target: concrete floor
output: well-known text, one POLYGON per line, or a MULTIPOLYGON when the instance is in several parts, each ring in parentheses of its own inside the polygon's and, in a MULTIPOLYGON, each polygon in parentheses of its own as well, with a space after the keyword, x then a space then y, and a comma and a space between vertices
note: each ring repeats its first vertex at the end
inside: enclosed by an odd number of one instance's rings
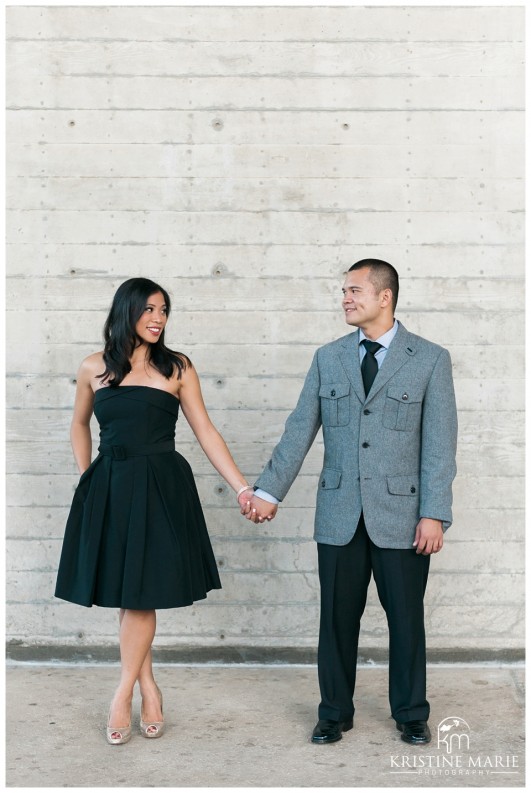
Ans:
MULTIPOLYGON (((159 740, 147 741, 135 728, 130 743, 117 747, 106 744, 103 727, 118 673, 116 665, 29 665, 12 663, 7 668, 7 718, 6 783, 8 787, 372 787, 524 787, 523 666, 429 666, 428 675, 433 741, 429 746, 413 748, 402 742, 388 711, 386 667, 361 667, 358 674, 355 726, 340 742, 327 746, 313 746, 308 740, 316 719, 318 692, 316 669, 312 666, 157 666, 157 678, 164 695, 167 731, 159 740), (469 749, 453 747, 451 752, 437 742, 437 725, 450 716, 463 718, 469 726, 469 749)), ((136 694, 133 712, 134 725, 139 721, 139 702, 136 694)))

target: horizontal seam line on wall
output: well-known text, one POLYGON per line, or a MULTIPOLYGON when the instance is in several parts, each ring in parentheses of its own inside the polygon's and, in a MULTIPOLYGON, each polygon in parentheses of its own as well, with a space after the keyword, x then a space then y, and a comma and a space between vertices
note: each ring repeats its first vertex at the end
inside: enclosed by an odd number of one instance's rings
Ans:
POLYGON ((507 209, 499 210, 484 208, 463 210, 383 209, 385 210, 365 208, 358 209, 345 207, 340 209, 314 208, 294 209, 285 208, 281 209, 267 208, 254 210, 237 208, 226 209, 216 208, 203 210, 186 208, 180 209, 127 209, 113 208, 97 209, 46 207, 6 207, 6 211, 16 213, 38 213, 73 213, 92 214, 96 213, 107 214, 116 213, 160 215, 235 215, 298 214, 302 215, 309 214, 335 215, 340 216, 347 214, 392 214, 393 216, 424 215, 436 214, 441 215, 492 215, 523 214, 526 209, 507 209))
MULTIPOLYGON (((183 181, 226 181, 226 176, 163 176, 159 175, 147 176, 90 175, 78 176, 63 175, 13 174, 6 179, 26 179, 44 180, 53 179, 61 181, 88 179, 107 181, 111 178, 115 181, 120 180, 170 180, 178 182, 183 181)), ((270 180, 274 182, 286 182, 291 184, 295 181, 311 180, 321 182, 326 179, 334 182, 339 180, 350 181, 363 181, 394 182, 404 185, 405 176, 306 176, 302 175, 294 177, 280 176, 261 176, 257 177, 249 176, 236 176, 233 181, 252 182, 270 180)), ((456 182, 462 181, 487 183, 500 181, 517 182, 524 182, 524 176, 486 176, 482 174, 474 176, 465 175, 457 176, 414 176, 407 174, 408 182, 437 182, 441 181, 456 182)), ((165 143, 151 144, 128 142, 111 144, 114 145, 169 145, 165 143)), ((53 144, 71 146, 70 141, 63 144, 53 144)), ((92 145, 92 143, 87 144, 82 143, 78 145, 92 145)), ((196 145, 212 145, 210 144, 192 144, 196 145)), ((24 144, 25 147, 33 144, 24 144)))
MULTIPOLYGON (((461 108, 440 108, 440 112, 425 108, 370 108, 362 109, 354 107, 343 108, 341 112, 350 113, 360 113, 364 115, 368 113, 423 113, 432 114, 433 112, 450 113, 505 113, 505 110, 486 109, 465 107, 461 108)), ((20 107, 6 107, 6 110, 22 111, 27 110, 43 112, 62 113, 71 110, 79 110, 83 112, 101 112, 108 113, 112 112, 147 113, 147 109, 140 107, 132 107, 114 108, 104 107, 96 108, 74 107, 20 107)), ((229 115, 233 113, 245 113, 249 112, 258 113, 264 112, 273 113, 295 114, 306 111, 297 108, 289 107, 281 109, 274 107, 249 109, 237 107, 230 107, 221 111, 229 115)), ((336 113, 339 109, 323 107, 324 108, 312 108, 312 111, 319 113, 336 113)), ((221 108, 194 108, 193 113, 210 113, 221 108)), ((186 113, 190 112, 190 108, 181 108, 178 112, 186 113)), ((525 113, 525 106, 514 111, 525 113)), ((165 113, 165 108, 158 108, 165 113)))
POLYGON ((46 110, 114 111, 134 110, 151 111, 182 111, 193 112, 197 111, 224 112, 233 111, 237 109, 241 112, 287 111, 296 112, 322 112, 326 110, 333 112, 394 112, 445 112, 449 111, 458 112, 506 112, 525 111, 525 106, 502 106, 494 108, 446 107, 364 107, 352 108, 352 106, 339 107, 302 106, 294 109, 292 105, 279 108, 264 106, 241 106, 237 108, 230 106, 214 105, 185 107, 177 106, 132 107, 124 106, 91 107, 55 106, 39 106, 8 104, 5 110, 33 110, 42 112, 46 110))
POLYGON ((339 73, 334 73, 303 71, 292 71, 271 73, 267 72, 257 72, 251 70, 224 74, 208 72, 173 73, 169 72, 148 73, 124 72, 67 72, 63 71, 47 72, 29 69, 29 73, 38 71, 39 77, 54 78, 65 78, 104 79, 108 82, 115 79, 172 79, 191 80, 204 79, 231 80, 239 79, 254 80, 264 79, 290 81, 294 79, 307 80, 365 80, 382 79, 421 80, 425 81, 442 79, 453 80, 480 79, 485 81, 520 77, 521 73, 520 69, 510 72, 504 72, 484 74, 478 73, 426 73, 400 72, 374 73, 365 72, 339 73))
MULTIPOLYGON (((496 281, 522 283, 522 277, 507 275, 464 275, 457 280, 466 283, 470 281, 485 281, 489 284, 496 281)), ((32 275, 32 281, 52 281, 59 280, 76 281, 85 278, 82 270, 74 273, 59 273, 55 276, 45 275, 32 275)), ((401 276, 400 281, 410 285, 414 282, 425 284, 431 281, 447 281, 446 277, 441 275, 424 275, 420 274, 411 276, 401 276)), ((262 276, 233 275, 227 276, 212 277, 217 283, 224 280, 235 281, 244 281, 251 282, 257 277, 259 281, 262 276)), ((200 284, 205 284, 205 276, 191 275, 170 275, 172 281, 196 281, 200 284)), ((272 280, 276 283, 290 281, 298 284, 301 280, 295 276, 286 276, 278 277, 274 276, 272 280)), ((6 276, 6 281, 16 281, 27 280, 28 275, 14 273, 6 276)), ((330 276, 315 276, 312 280, 312 284, 317 283, 330 284, 330 276)), ((507 345, 502 340, 498 346, 503 347, 522 347, 524 343, 518 344, 512 343, 507 345)), ((115 279, 116 275, 112 275, 110 279, 104 269, 97 272, 106 274, 101 277, 106 281, 115 279)), ((89 280, 101 280, 98 275, 88 275, 89 280)), ((283 374, 275 374, 274 377, 290 377, 293 375, 283 374)), ((56 372, 49 377, 60 377, 62 373, 56 372)), ((255 345, 254 340, 245 343, 255 345)), ((220 376, 213 372, 210 377, 220 376)), ((12 373, 8 372, 5 377, 10 377, 12 373)), ((335 297, 329 293, 327 297, 335 297)), ((28 376, 32 375, 32 372, 28 372, 28 376)), ((261 375, 265 378, 269 375, 261 375)))
MULTIPOLYGON (((5 245, 18 246, 34 246, 42 247, 46 245, 59 247, 64 246, 96 246, 125 247, 130 246, 147 247, 151 246, 158 247, 181 247, 185 248, 204 247, 248 247, 269 248, 273 246, 291 248, 306 247, 323 248, 337 248, 338 244, 330 243, 318 243, 311 245, 306 242, 294 243, 232 242, 171 242, 155 241, 145 242, 132 240, 111 242, 95 242, 88 240, 76 242, 61 241, 43 242, 6 241, 5 245)), ((398 243, 364 243, 364 247, 383 247, 414 248, 468 248, 523 248, 523 241, 513 242, 508 241, 499 243, 489 242, 464 242, 448 243, 444 242, 414 243, 407 241, 398 243)), ((356 247, 360 243, 341 243, 341 247, 356 247)))
POLYGON ((95 42, 105 43, 120 42, 132 44, 137 43, 155 44, 159 43, 240 44, 274 44, 281 45, 285 43, 310 44, 315 43, 319 44, 362 43, 382 43, 413 44, 422 43, 434 45, 445 44, 475 44, 480 45, 525 43, 523 39, 438 39, 386 38, 362 38, 358 39, 346 38, 325 39, 320 37, 304 39, 226 39, 176 38, 139 39, 115 37, 85 37, 81 38, 69 37, 63 37, 29 38, 12 36, 14 37, 6 37, 6 41, 27 42, 36 42, 44 44, 48 42, 65 42, 72 43, 95 42))
MULTIPOLYGON (((469 314, 480 315, 497 313, 504 314, 503 308, 493 309, 488 306, 483 308, 478 304, 467 309, 463 306, 457 306, 453 308, 434 308, 427 312, 425 308, 415 308, 411 306, 402 307, 401 314, 469 314)), ((43 314, 54 314, 58 312, 74 314, 89 314, 94 312, 94 308, 57 308, 53 306, 41 310, 43 314)), ((227 308, 210 308, 202 310, 183 306, 178 308, 180 314, 227 314, 227 308)), ((256 308, 243 309, 233 308, 233 312, 252 314, 259 312, 265 314, 271 314, 278 313, 278 309, 261 306, 256 308)), ((315 309, 312 313, 324 316, 337 316, 337 308, 315 309)), ((308 314, 309 308, 299 309, 290 308, 281 310, 283 314, 308 314)), ((518 315, 525 311, 525 307, 520 308, 512 308, 511 314, 518 315)), ((7 313, 20 313, 20 308, 10 310, 6 309, 7 313)), ((272 297, 268 299, 272 301, 276 298, 272 297)), ((102 307, 99 311, 106 311, 102 307)), ((36 309, 27 309, 34 311, 36 309)))

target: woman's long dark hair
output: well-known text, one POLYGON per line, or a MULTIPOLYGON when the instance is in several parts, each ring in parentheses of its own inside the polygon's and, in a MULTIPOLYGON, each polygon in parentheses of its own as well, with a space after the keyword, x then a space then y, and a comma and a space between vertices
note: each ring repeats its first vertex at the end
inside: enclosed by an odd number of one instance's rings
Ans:
MULTIPOLYGON (((112 305, 104 327, 104 336, 105 344, 103 356, 106 367, 104 372, 99 376, 104 383, 117 388, 131 369, 130 360, 139 340, 134 328, 145 310, 149 296, 159 292, 163 294, 168 316, 170 315, 171 303, 168 293, 158 284, 147 278, 138 277, 129 279, 120 285, 114 296, 112 305)), ((186 367, 192 365, 190 359, 184 354, 170 350, 164 344, 165 331, 163 329, 158 340, 149 345, 149 362, 168 379, 176 370, 179 380, 186 367)))

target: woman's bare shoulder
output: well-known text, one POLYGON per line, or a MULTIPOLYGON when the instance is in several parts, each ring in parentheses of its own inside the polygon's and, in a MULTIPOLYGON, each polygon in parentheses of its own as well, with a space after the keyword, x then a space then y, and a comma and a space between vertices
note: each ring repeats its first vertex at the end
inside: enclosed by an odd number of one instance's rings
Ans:
POLYGON ((78 377, 81 375, 91 379, 102 374, 106 367, 103 357, 103 350, 92 354, 83 359, 79 367, 78 373, 78 377))
POLYGON ((182 388, 192 381, 197 380, 197 374, 193 364, 189 357, 181 353, 178 353, 184 366, 179 370, 175 365, 173 374, 169 379, 172 386, 172 392, 178 397, 182 388))

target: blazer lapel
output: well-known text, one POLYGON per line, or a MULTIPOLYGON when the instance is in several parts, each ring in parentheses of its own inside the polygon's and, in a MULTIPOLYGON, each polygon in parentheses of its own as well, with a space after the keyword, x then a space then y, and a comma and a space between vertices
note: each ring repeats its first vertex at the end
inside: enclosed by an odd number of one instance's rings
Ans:
POLYGON ((359 332, 358 330, 353 333, 349 334, 343 338, 339 354, 340 359, 349 379, 353 386, 355 392, 361 403, 365 403, 365 391, 362 378, 359 357, 359 332))
MULTIPOLYGON (((411 356, 415 354, 415 349, 411 342, 410 335, 400 322, 397 332, 388 350, 384 360, 375 378, 368 397, 367 401, 372 400, 398 370, 408 361, 411 356)), ((360 380, 361 378, 361 369, 360 371, 360 380)))

